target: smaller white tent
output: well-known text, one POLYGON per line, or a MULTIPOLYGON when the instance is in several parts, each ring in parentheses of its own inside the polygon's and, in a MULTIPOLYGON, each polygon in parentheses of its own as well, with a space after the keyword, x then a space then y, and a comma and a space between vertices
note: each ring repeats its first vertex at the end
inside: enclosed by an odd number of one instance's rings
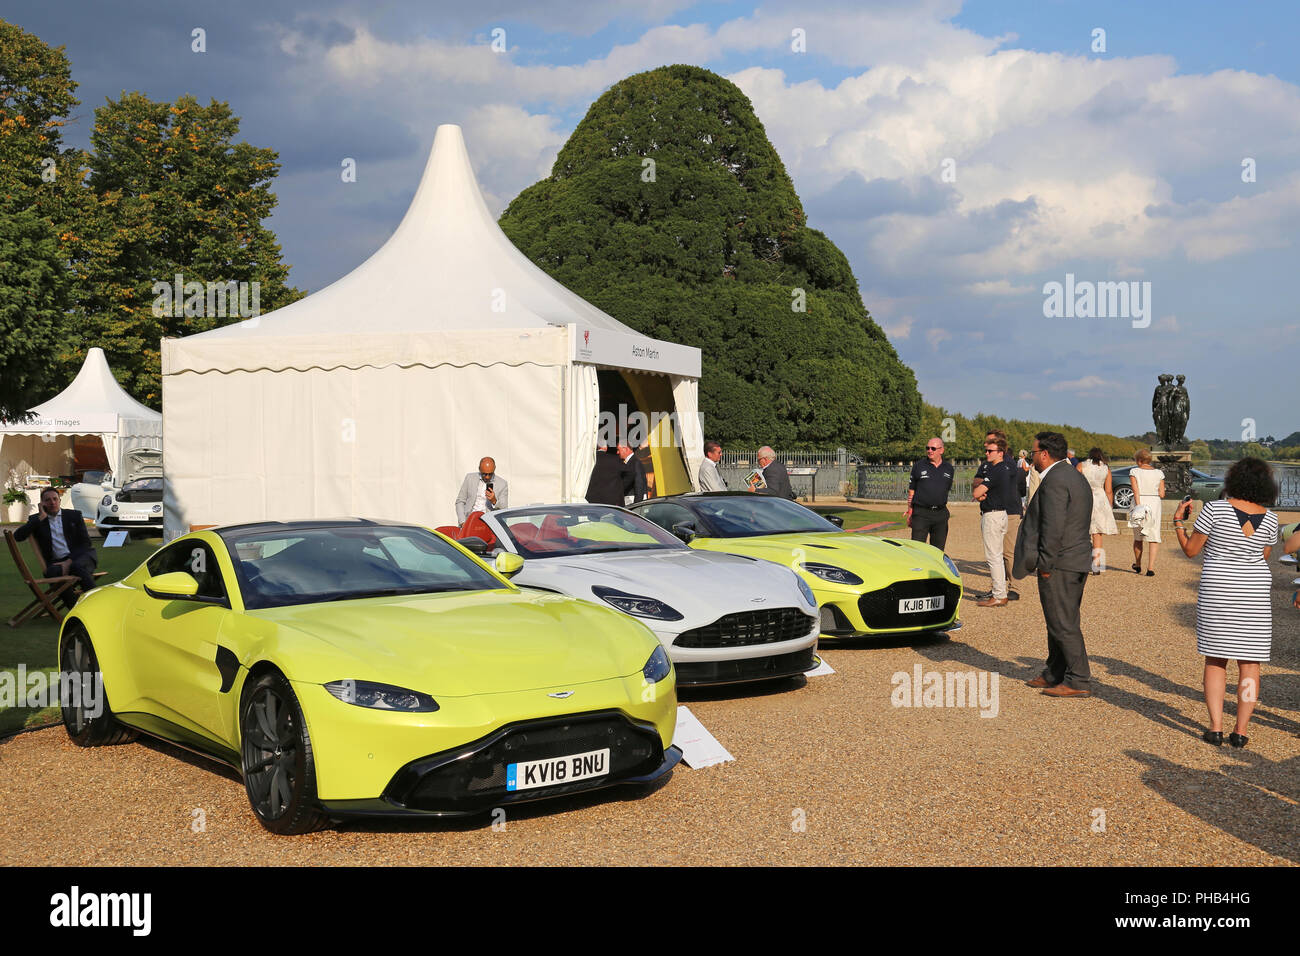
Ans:
POLYGON ((90 349, 76 378, 55 397, 31 409, 32 418, 24 422, 0 421, 0 481, 17 485, 29 474, 61 475, 69 473, 73 463, 73 439, 79 436, 94 436, 102 440, 107 460, 115 475, 121 475, 124 455, 141 448, 162 449, 162 416, 130 397, 116 381, 100 347, 90 349))

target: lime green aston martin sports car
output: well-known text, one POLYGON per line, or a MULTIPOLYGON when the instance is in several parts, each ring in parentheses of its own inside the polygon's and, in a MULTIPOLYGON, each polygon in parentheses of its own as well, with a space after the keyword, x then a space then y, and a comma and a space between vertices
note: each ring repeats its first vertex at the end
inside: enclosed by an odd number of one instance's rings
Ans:
POLYGON ((681 538, 694 548, 725 552, 780 563, 793 568, 812 588, 821 612, 822 638, 942 631, 960 627, 958 615, 963 582, 955 565, 943 552, 926 543, 842 531, 835 523, 788 499, 746 492, 717 492, 650 499, 633 505, 633 510, 681 538))
POLYGON ((519 589, 457 544, 423 528, 358 520, 250 524, 191 533, 162 548, 122 581, 90 591, 63 620, 59 652, 66 685, 88 691, 64 695, 63 717, 68 734, 81 747, 121 742, 141 731, 213 757, 241 772, 254 813, 264 826, 276 833, 302 833, 336 819, 368 815, 463 814, 615 784, 646 784, 666 774, 681 757, 672 743, 676 717, 675 673, 659 641, 644 625, 620 612, 563 596, 519 589))

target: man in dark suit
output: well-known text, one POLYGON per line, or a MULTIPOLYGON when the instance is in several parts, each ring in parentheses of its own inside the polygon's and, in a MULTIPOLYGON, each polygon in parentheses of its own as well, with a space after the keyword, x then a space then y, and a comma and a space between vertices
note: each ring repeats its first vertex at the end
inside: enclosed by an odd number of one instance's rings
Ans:
POLYGON ((623 498, 620 503, 626 506, 646 499, 648 492, 647 476, 644 467, 634 451, 629 445, 618 445, 617 453, 626 470, 624 478, 623 498))
MULTIPOLYGON (((15 540, 22 542, 34 534, 40 552, 45 561, 44 577, 76 575, 83 591, 94 587, 93 573, 97 563, 97 557, 88 535, 83 517, 79 511, 71 509, 61 509, 59 491, 47 487, 41 494, 39 511, 14 532, 15 540)), ((61 598, 69 608, 76 602, 70 588, 61 598)))
POLYGON ((628 466, 620 459, 617 449, 600 446, 597 451, 595 464, 589 480, 586 496, 587 503, 624 506, 624 489, 627 484, 634 484, 634 477, 628 466))
POLYGON ((756 481, 750 484, 750 490, 762 494, 787 498, 792 500, 796 498, 785 465, 777 459, 776 453, 770 446, 760 448, 757 455, 759 467, 765 487, 759 488, 756 481))
POLYGON ((1039 595, 1048 633, 1048 654, 1044 671, 1027 685, 1042 688, 1046 696, 1068 698, 1091 696, 1090 669, 1080 623, 1080 607, 1085 583, 1093 561, 1090 533, 1093 495, 1088 481, 1065 461, 1068 449, 1063 434, 1041 431, 1035 438, 1030 460, 1042 477, 1018 533, 1014 555, 1013 576, 1018 578, 1037 573, 1039 595))

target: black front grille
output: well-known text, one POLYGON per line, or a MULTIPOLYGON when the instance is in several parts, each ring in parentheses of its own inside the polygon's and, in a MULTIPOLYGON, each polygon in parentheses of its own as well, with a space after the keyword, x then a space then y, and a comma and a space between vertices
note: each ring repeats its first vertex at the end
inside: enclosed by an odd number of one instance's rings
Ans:
POLYGON ((664 761, 663 748, 657 732, 652 725, 636 723, 616 712, 601 712, 513 724, 465 747, 412 762, 396 774, 383 795, 390 801, 408 809, 446 813, 474 812, 518 800, 529 800, 599 787, 619 779, 650 773, 664 761), (606 749, 610 749, 609 770, 602 776, 541 788, 507 791, 507 765, 606 749))
POLYGON ((888 587, 862 595, 859 600, 859 610, 867 626, 873 630, 894 630, 941 626, 952 618, 956 610, 961 591, 961 586, 938 578, 897 582, 888 587), (899 600, 935 596, 944 595, 944 607, 940 610, 905 613, 899 611, 899 600))
POLYGON ((726 615, 711 624, 683 632, 674 641, 675 646, 686 648, 729 648, 759 645, 797 639, 810 633, 815 619, 797 608, 788 607, 739 612, 726 615))
POLYGON ((675 663, 678 687, 755 681, 788 677, 804 673, 814 667, 814 646, 805 649, 784 654, 734 660, 675 663))

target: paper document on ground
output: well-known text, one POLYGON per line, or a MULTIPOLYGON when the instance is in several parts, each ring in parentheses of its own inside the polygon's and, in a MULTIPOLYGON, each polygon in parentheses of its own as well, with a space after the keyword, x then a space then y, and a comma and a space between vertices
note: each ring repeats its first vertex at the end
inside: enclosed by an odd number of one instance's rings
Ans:
POLYGON ((815 668, 805 672, 805 677, 820 676, 836 673, 823 656, 819 655, 815 655, 814 660, 816 664, 815 668))
POLYGON ((128 532, 124 530, 116 530, 108 533, 103 542, 102 547, 108 548, 111 547, 119 547, 124 544, 128 536, 128 532))
POLYGON ((682 750, 684 762, 693 769, 699 769, 735 759, 684 705, 679 705, 673 743, 682 750))

